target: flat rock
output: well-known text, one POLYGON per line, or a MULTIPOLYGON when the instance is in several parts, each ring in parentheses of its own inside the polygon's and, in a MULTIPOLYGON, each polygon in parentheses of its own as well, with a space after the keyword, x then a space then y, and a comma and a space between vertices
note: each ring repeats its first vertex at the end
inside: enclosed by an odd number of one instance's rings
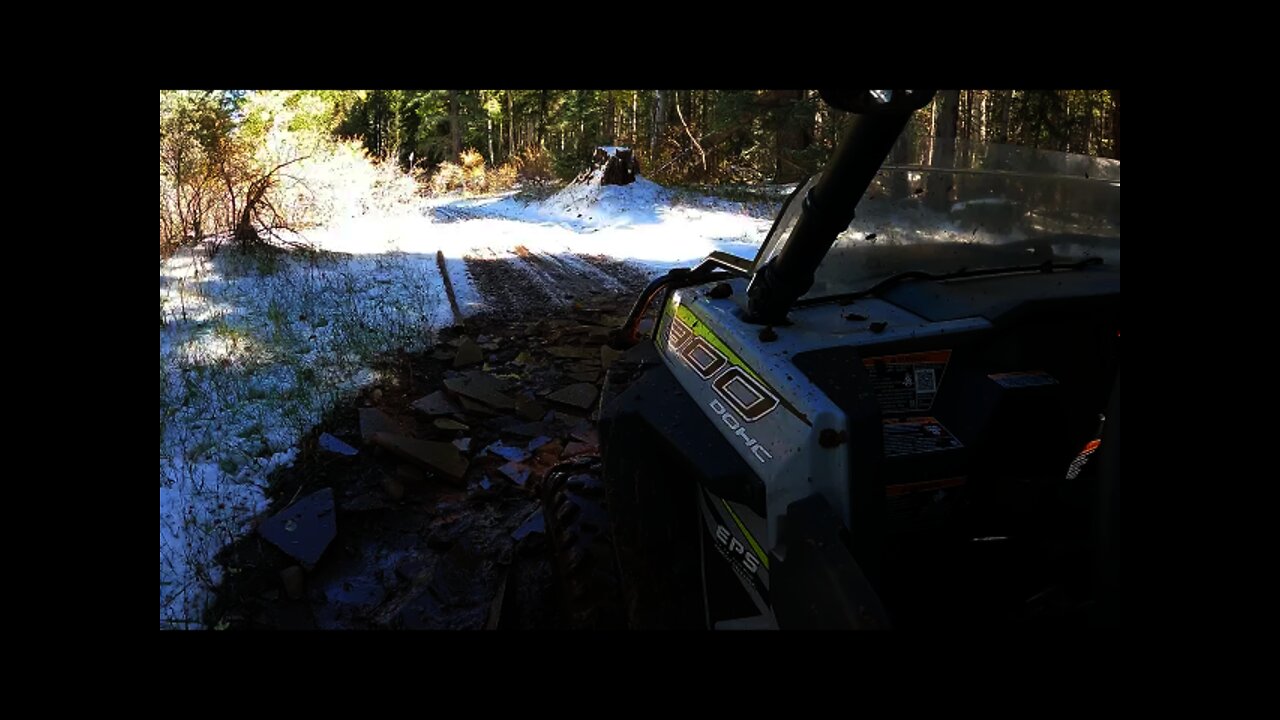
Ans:
POLYGON ((585 382, 594 385, 599 381, 599 373, 593 371, 591 372, 573 372, 569 374, 570 378, 581 382, 585 382))
POLYGON ((494 417, 485 421, 484 425, 488 428, 499 432, 509 427, 521 424, 520 418, 510 415, 503 415, 494 417))
POLYGON ((468 415, 484 418, 496 417, 497 412, 482 403, 477 402, 466 397, 459 397, 458 400, 464 411, 468 415))
POLYGON ((430 416, 450 415, 462 412, 458 405, 442 391, 436 391, 415 401, 410 405, 413 409, 430 416))
POLYGON ((397 434, 403 432, 398 423, 392 418, 381 410, 376 408, 359 408, 359 425, 362 439, 366 444, 372 442, 373 435, 380 432, 385 433, 397 434))
POLYGON ((497 456, 507 460, 517 462, 525 460, 530 457, 530 453, 522 448, 505 445, 500 441, 496 441, 485 448, 486 452, 497 456))
POLYGON ((540 509, 535 512, 518 528, 512 534, 512 539, 519 541, 532 534, 539 533, 545 534, 545 519, 542 510, 540 509))
POLYGON ((307 567, 313 567, 336 536, 336 518, 333 492, 331 488, 325 488, 300 499, 292 505, 263 522, 259 527, 259 532, 264 538, 307 567))
POLYGON ((577 455, 588 454, 593 454, 599 451, 596 445, 575 441, 566 445, 561 457, 566 459, 577 455))
POLYGON ((604 370, 608 370, 613 363, 625 353, 618 351, 611 348, 607 345, 600 345, 600 362, 601 366, 604 370))
POLYGON ((514 410, 516 404, 515 400, 502 392, 503 382, 486 373, 473 371, 466 373, 463 377, 446 379, 444 383, 447 389, 456 394, 500 410, 514 410))
POLYGON ((531 469, 525 464, 512 461, 498 468, 498 471, 507 477, 516 484, 522 486, 526 483, 531 473, 531 469))
POLYGON ((465 424, 449 418, 436 418, 433 423, 436 428, 448 431, 468 431, 470 427, 465 424))
POLYGON ((353 456, 358 454, 358 450, 352 447, 335 436, 327 432, 320 435, 318 441, 319 447, 327 451, 346 456, 353 456))
POLYGON ((373 441, 382 447, 404 459, 423 466, 437 476, 459 486, 470 462, 451 443, 419 440, 400 435, 379 432, 374 435, 373 441))
POLYGON ((552 426, 546 422, 539 421, 506 427, 501 432, 522 437, 535 438, 542 435, 547 435, 553 432, 552 426))
POLYGON ((533 458, 539 467, 539 473, 543 472, 558 462, 563 448, 560 441, 551 441, 537 448, 533 458))
POLYGON ((347 512, 362 512, 380 510, 386 509, 391 507, 381 495, 375 492, 367 492, 343 502, 341 508, 347 512))
POLYGON ((469 453, 472 439, 468 437, 452 440, 452 444, 462 453, 469 453))
POLYGON ((596 357, 596 352, 588 348, 571 346, 553 346, 545 349, 547 353, 559 358, 588 359, 596 357))
POLYGON ((599 441, 598 432, 593 424, 589 422, 583 421, 572 428, 570 432, 570 437, 581 442, 593 445, 599 445, 599 441))
POLYGON ((453 368, 459 368, 479 364, 484 361, 484 356, 482 348, 474 341, 468 337, 463 337, 457 348, 453 361, 453 368))
POLYGON ((536 421, 542 419, 545 415, 547 410, 545 406, 535 400, 518 399, 515 408, 516 415, 525 420, 530 421, 536 421))
POLYGON ((548 400, 586 410, 591 407, 598 395, 598 388, 590 382, 580 382, 561 389, 548 396, 548 400))

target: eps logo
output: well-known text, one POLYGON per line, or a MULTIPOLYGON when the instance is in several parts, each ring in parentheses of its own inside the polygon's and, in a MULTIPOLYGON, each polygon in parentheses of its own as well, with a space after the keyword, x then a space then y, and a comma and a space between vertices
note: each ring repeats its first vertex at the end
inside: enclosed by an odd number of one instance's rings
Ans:
POLYGON ((750 551, 722 525, 717 525, 715 537, 721 551, 731 562, 739 564, 750 573, 755 574, 760 567, 759 559, 750 551))

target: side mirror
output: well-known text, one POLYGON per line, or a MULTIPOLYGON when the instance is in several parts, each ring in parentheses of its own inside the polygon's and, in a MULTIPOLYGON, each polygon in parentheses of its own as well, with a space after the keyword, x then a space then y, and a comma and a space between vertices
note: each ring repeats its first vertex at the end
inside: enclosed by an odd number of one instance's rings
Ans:
POLYGON ((927 105, 933 97, 935 90, 819 90, 819 94, 827 104, 836 109, 859 114, 909 113, 927 105))

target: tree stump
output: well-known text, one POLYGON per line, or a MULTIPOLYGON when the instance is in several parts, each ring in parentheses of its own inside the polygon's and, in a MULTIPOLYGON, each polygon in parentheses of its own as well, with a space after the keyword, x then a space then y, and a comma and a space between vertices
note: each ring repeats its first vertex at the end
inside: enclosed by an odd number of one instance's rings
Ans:
POLYGON ((593 155, 590 167, 577 178, 574 182, 585 182, 598 170, 603 170, 600 174, 600 185, 625 185, 634 182, 640 169, 638 161, 630 148, 620 147, 597 147, 593 155))

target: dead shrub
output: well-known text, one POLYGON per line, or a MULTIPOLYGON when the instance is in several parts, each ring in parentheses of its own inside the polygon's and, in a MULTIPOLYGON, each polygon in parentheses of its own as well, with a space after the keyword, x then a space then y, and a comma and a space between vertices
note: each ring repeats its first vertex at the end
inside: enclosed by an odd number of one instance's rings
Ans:
POLYGON ((502 191, 511 188, 517 180, 517 169, 513 164, 509 163, 496 167, 488 167, 483 156, 476 149, 469 148, 460 155, 458 164, 447 161, 441 163, 430 181, 431 191, 435 194, 442 194, 460 191, 467 195, 502 191))
POLYGON ((541 182, 550 181, 554 176, 553 166, 550 156, 544 149, 536 147, 524 148, 513 160, 519 179, 528 181, 541 182))

